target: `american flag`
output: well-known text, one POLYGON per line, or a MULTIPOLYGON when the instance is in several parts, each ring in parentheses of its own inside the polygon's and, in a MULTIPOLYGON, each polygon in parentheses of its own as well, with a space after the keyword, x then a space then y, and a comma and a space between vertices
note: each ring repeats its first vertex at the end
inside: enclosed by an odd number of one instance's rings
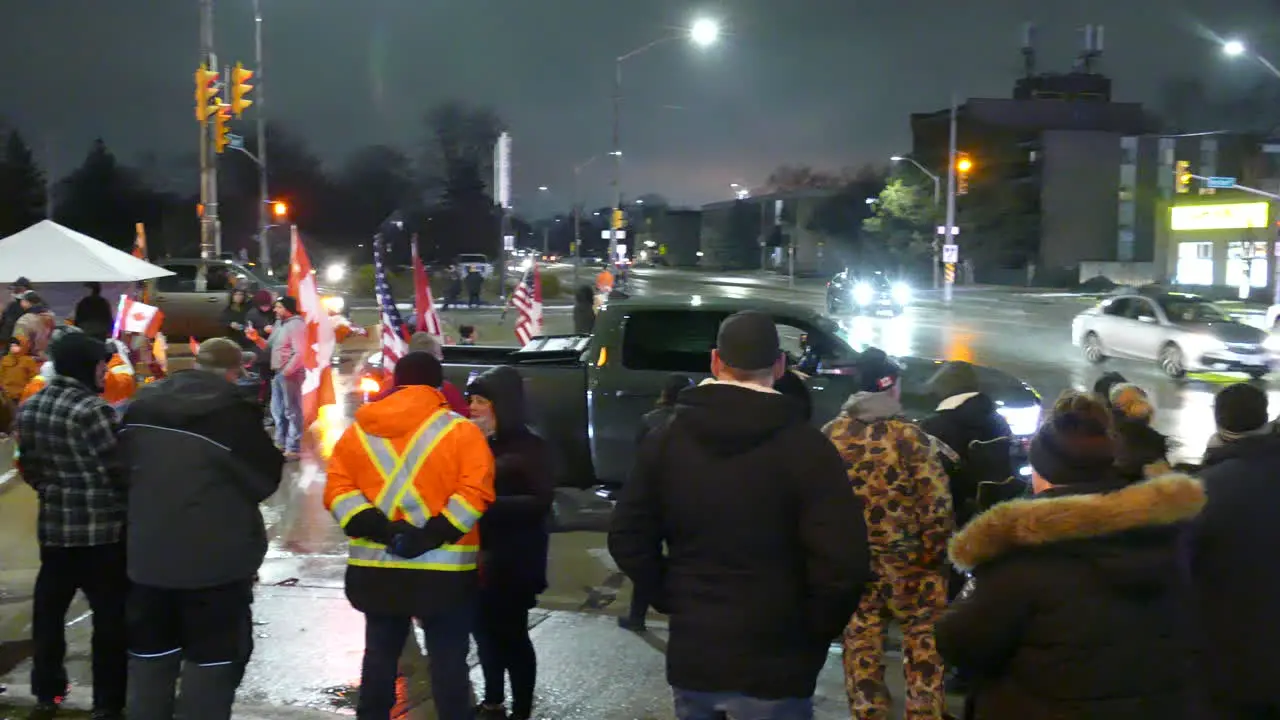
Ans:
POLYGON ((533 338, 543 334, 543 301, 539 266, 535 262, 531 269, 525 273, 511 297, 511 304, 520 313, 513 329, 521 345, 527 345, 533 338))
POLYGON ((380 310, 380 337, 383 367, 387 371, 393 371, 398 360, 409 352, 408 344, 405 338, 405 324, 395 304, 387 278, 387 272, 384 248, 384 240, 380 234, 373 240, 375 268, 375 292, 380 310))

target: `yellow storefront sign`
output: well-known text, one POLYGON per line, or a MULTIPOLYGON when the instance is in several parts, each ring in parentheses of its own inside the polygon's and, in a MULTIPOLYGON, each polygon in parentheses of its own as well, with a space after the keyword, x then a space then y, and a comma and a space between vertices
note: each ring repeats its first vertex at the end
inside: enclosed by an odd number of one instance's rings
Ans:
POLYGON ((1171 208, 1171 230, 1178 231, 1241 229, 1267 227, 1269 219, 1269 203, 1265 202, 1175 206, 1171 208))

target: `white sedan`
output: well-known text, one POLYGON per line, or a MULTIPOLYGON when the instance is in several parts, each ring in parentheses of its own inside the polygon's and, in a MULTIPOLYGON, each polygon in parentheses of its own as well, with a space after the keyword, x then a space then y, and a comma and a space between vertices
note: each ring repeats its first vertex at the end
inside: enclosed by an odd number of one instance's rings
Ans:
POLYGON ((1110 357, 1155 361, 1164 373, 1173 378, 1183 377, 1187 372, 1220 371, 1243 372, 1254 378, 1264 377, 1276 366, 1276 356, 1267 342, 1267 333, 1231 319, 1209 300, 1192 294, 1168 292, 1148 294, 1122 294, 1108 298, 1095 307, 1080 313, 1072 322, 1072 340, 1090 362, 1099 363, 1110 357))

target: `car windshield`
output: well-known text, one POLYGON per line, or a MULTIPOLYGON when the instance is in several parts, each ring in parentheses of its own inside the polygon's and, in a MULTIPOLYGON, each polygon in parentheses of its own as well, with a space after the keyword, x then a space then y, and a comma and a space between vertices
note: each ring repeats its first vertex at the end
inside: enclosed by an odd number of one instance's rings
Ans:
POLYGON ((1225 314, 1209 301, 1203 299, 1190 297, 1165 297, 1158 302, 1171 323, 1197 323, 1218 322, 1227 320, 1225 314))
POLYGON ((875 273, 871 274, 858 276, 853 276, 853 283, 858 284, 865 283, 876 289, 885 290, 889 289, 890 284, 886 277, 880 273, 875 273))

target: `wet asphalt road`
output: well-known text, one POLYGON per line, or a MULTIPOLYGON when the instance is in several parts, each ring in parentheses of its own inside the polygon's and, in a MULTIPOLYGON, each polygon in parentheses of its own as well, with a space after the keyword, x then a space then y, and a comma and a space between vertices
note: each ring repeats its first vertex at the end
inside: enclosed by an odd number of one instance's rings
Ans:
MULTIPOLYGON (((323 446, 337 439, 352 409, 340 407, 327 417, 301 463, 290 466, 280 490, 265 506, 271 548, 263 570, 258 612, 262 619, 257 650, 241 699, 254 706, 288 705, 330 710, 350 707, 342 698, 357 677, 363 625, 341 595, 346 543, 322 505, 323 446)), ((629 601, 629 586, 611 565, 601 532, 556 533, 552 544, 549 588, 541 603, 551 614, 538 614, 535 636, 544 665, 539 694, 542 717, 611 720, 671 717, 662 677, 662 630, 640 637, 622 631, 597 615, 622 613, 629 601)), ((1104 369, 1087 364, 1069 341, 1070 319, 1088 305, 1084 299, 1002 290, 959 290, 949 308, 924 293, 903 317, 888 319, 846 318, 851 336, 856 343, 880 346, 891 354, 961 359, 1006 370, 1031 384, 1049 401, 1065 388, 1087 389, 1104 369)), ((0 642, 23 637, 28 616, 23 610, 38 561, 33 536, 34 496, 22 486, 0 493, 0 642)), ((1222 382, 1167 380, 1154 367, 1122 362, 1109 364, 1153 393, 1158 407, 1156 426, 1179 442, 1179 458, 1197 460, 1213 427, 1212 396, 1222 382)), ((785 280, 653 270, 632 273, 631 294, 693 294, 767 298, 822 306, 822 284, 805 280, 790 288, 785 280)), ((821 718, 847 717, 835 662, 824 672, 821 718)), ((459 322, 491 322, 497 311, 461 311, 459 322)), ((549 332, 567 332, 568 313, 548 314, 549 332)), ((72 677, 88 681, 83 651, 77 659, 73 641, 72 677)), ((25 686, 25 664, 21 664, 4 681, 25 686)), ((512 342, 504 330, 484 338, 495 343, 512 342)), ((87 623, 77 621, 72 632, 84 636, 87 623)), ((74 609, 69 621, 81 617, 83 607, 74 609)))

